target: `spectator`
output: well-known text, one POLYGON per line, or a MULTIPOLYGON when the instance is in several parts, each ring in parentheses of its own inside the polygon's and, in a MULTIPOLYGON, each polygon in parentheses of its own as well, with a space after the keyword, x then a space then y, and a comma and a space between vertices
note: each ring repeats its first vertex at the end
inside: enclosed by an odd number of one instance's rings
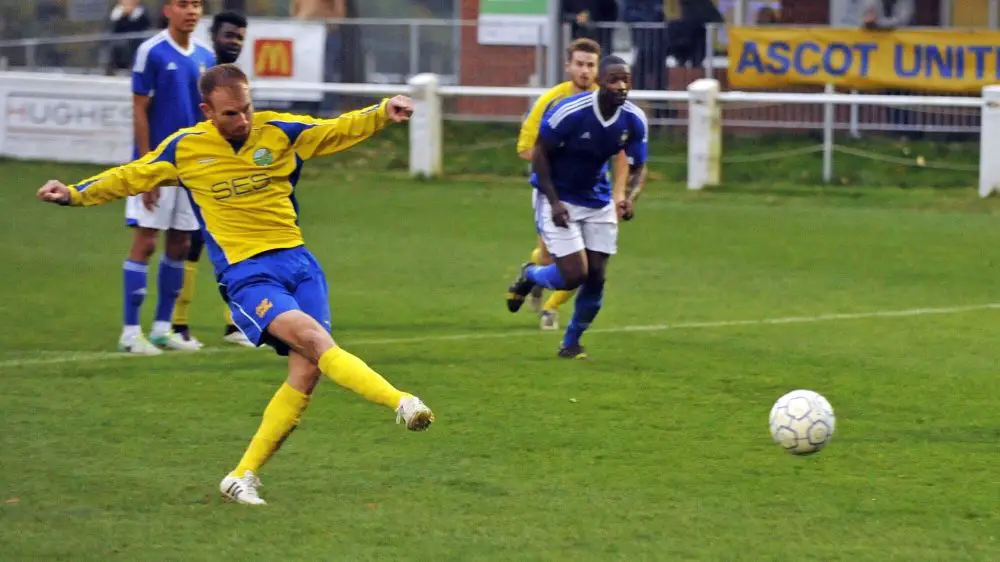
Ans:
MULTIPOLYGON (((846 15, 847 20, 845 24, 870 30, 881 30, 886 31, 911 25, 914 14, 914 0, 854 0, 846 15)), ((922 132, 913 128, 916 123, 916 116, 914 111, 893 106, 887 110, 889 124, 898 126, 903 139, 911 135, 918 137, 922 136, 922 132)), ((915 93, 903 90, 889 90, 884 93, 891 95, 905 95, 915 93)))
POLYGON ((768 6, 763 6, 756 14, 755 22, 759 25, 769 25, 782 23, 781 17, 778 11, 768 6))
POLYGON ((609 55, 612 51, 614 23, 618 21, 618 5, 617 0, 562 0, 562 12, 567 16, 571 23, 571 39, 588 38, 597 42, 601 47, 603 56, 609 55))
POLYGON ((623 0, 623 20, 629 24, 631 41, 635 52, 633 67, 634 88, 641 90, 667 90, 666 59, 668 49, 663 0, 623 0))
POLYGON ((853 0, 846 14, 846 20, 844 24, 853 27, 862 27, 868 29, 890 30, 911 25, 915 11, 914 0, 853 0))
MULTIPOLYGON (((152 26, 151 20, 144 7, 139 0, 121 0, 110 12, 110 33, 117 34, 137 33, 149 30, 152 26)), ((134 53, 144 39, 138 39, 116 40, 112 42, 107 74, 112 75, 122 72, 130 72, 134 53)))
POLYGON ((710 23, 724 23, 724 18, 712 0, 680 0, 682 14, 680 21, 671 21, 668 25, 669 50, 667 54, 675 59, 679 66, 699 67, 706 57, 711 55, 706 36, 706 25, 710 23))
MULTIPOLYGON (((292 17, 297 19, 317 21, 328 20, 344 20, 347 16, 347 3, 343 0, 292 0, 290 11, 292 17)), ((340 24, 328 22, 326 26, 326 41, 324 57, 324 68, 323 81, 330 83, 342 81, 343 44, 340 24)), ((337 94, 325 93, 320 109, 324 113, 334 113, 337 108, 337 94)))

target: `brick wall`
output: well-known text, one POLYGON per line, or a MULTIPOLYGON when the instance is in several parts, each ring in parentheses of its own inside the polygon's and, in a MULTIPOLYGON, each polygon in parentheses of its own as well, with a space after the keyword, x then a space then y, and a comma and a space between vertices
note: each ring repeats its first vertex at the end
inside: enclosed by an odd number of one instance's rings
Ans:
MULTIPOLYGON (((526 86, 535 70, 535 48, 514 46, 485 46, 478 43, 476 27, 464 26, 461 33, 460 80, 462 85, 490 86, 526 86)), ((460 98, 457 102, 458 113, 481 115, 495 114, 506 115, 518 115, 527 110, 527 100, 515 98, 460 98)), ((460 18, 464 20, 477 20, 479 11, 479 0, 461 0, 460 18)))

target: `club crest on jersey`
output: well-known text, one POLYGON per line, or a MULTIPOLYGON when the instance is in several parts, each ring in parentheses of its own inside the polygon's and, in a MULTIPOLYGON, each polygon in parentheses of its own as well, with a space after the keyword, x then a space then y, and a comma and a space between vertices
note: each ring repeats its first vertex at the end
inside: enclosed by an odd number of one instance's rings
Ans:
POLYGON ((256 308, 256 313, 260 318, 264 318, 269 311, 273 308, 273 304, 268 300, 270 299, 265 298, 260 302, 256 308))
POLYGON ((621 137, 621 143, 625 143, 627 141, 629 134, 628 136, 628 131, 623 131, 621 137))
POLYGON ((272 152, 266 148, 261 148, 256 150, 253 154, 253 162, 259 166, 267 166, 273 163, 274 159, 272 152))
POLYGON ((200 74, 204 74, 206 72, 207 68, 204 64, 200 64, 199 67, 200 74))

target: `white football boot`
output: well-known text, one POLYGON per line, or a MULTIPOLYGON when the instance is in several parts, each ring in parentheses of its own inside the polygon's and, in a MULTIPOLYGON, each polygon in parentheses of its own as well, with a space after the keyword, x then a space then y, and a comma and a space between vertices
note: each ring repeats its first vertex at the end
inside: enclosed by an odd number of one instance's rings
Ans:
POLYGON ((236 477, 228 474, 220 483, 220 490, 224 497, 241 504, 250 505, 266 505, 266 502, 259 496, 258 489, 263 486, 260 480, 252 471, 247 470, 241 478, 236 477))
POLYGON ((138 355, 153 356, 162 354, 164 352, 148 340, 141 334, 141 333, 128 336, 124 334, 120 337, 118 344, 118 350, 125 353, 138 355))
POLYGON ((540 315, 540 329, 542 330, 549 331, 558 330, 559 326, 558 317, 558 312, 554 310, 543 310, 540 315))
POLYGON ((156 346, 163 349, 192 352, 200 350, 203 346, 197 339, 186 339, 181 335, 172 331, 162 334, 150 334, 149 341, 156 346))
POLYGON ((422 431, 427 429, 434 420, 434 413, 416 396, 408 395, 401 399, 396 411, 397 413, 397 424, 403 421, 406 423, 407 428, 413 431, 422 431))
POLYGON ((257 348, 241 331, 236 331, 225 335, 223 339, 227 342, 232 344, 239 345, 244 347, 253 348, 257 348))

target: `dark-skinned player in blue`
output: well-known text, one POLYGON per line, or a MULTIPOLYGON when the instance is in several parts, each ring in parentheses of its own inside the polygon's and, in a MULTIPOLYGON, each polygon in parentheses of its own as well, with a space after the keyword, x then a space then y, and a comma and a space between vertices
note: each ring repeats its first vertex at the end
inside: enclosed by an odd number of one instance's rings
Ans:
POLYGON ((632 83, 630 66, 619 57, 611 56, 601 60, 597 92, 585 92, 565 99, 548 111, 543 119, 533 156, 531 185, 535 188, 534 209, 536 227, 556 263, 545 266, 526 264, 507 292, 507 306, 512 313, 518 311, 532 288, 538 285, 551 290, 570 290, 578 288, 573 317, 567 328, 558 355, 562 357, 582 359, 588 357, 580 339, 602 308, 606 267, 610 257, 617 252, 618 216, 630 221, 634 215, 634 204, 645 183, 648 129, 644 112, 626 99, 632 83), (629 175, 624 199, 616 205, 613 201, 608 162, 621 150, 625 150, 629 165, 629 175))

